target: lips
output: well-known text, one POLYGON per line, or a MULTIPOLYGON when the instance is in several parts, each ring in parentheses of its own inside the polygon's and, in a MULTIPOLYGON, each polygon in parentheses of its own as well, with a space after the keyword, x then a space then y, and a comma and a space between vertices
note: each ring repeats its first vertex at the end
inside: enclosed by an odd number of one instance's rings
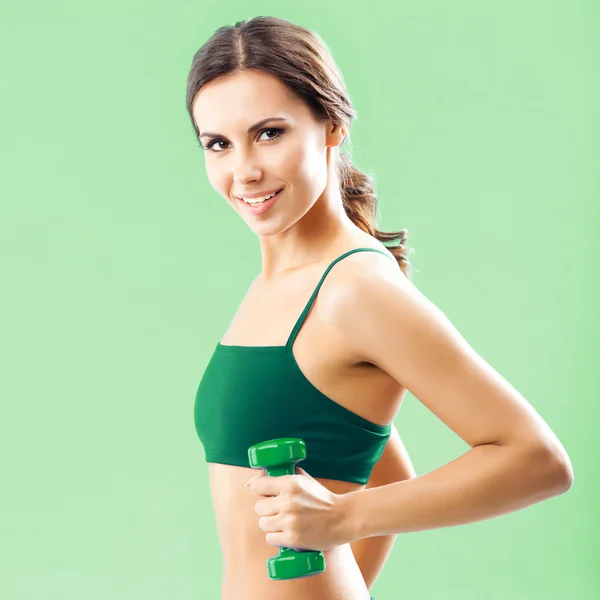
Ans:
POLYGON ((284 188, 280 188, 282 189, 277 191, 276 195, 271 198, 270 199, 260 203, 252 205, 247 203, 241 199, 237 200, 242 204, 244 209, 254 215, 259 215, 263 214, 269 210, 278 200, 282 196, 284 188))
POLYGON ((241 200, 242 198, 253 199, 268 196, 278 191, 280 191, 280 189, 272 189, 274 190, 264 192, 256 193, 241 194, 240 196, 234 196, 237 198, 241 200))

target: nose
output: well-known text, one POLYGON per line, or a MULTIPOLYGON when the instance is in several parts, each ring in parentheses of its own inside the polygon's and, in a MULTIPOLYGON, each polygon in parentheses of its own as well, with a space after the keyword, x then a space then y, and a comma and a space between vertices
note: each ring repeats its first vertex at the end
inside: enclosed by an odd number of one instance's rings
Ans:
POLYGON ((240 153, 235 160, 233 167, 233 179, 236 184, 237 188, 245 188, 250 187, 248 184, 260 179, 262 175, 262 170, 258 165, 255 158, 254 158, 248 153, 240 153))

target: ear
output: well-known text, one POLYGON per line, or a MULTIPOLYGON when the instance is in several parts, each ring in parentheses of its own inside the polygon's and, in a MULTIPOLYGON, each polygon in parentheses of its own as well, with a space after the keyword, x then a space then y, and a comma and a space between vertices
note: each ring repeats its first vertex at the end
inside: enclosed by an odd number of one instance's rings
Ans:
POLYGON ((340 124, 332 123, 330 122, 328 127, 327 134, 327 141, 326 145, 334 147, 341 145, 345 139, 347 135, 347 130, 340 124))

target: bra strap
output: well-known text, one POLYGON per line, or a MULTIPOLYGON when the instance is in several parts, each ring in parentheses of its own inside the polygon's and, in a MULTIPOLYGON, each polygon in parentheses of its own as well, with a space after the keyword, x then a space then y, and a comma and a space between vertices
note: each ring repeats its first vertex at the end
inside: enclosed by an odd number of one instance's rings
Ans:
POLYGON ((291 348, 300 329, 307 315, 310 310, 320 288, 325 278, 330 270, 335 264, 351 254, 362 251, 370 251, 377 252, 386 256, 389 258, 389 255, 382 250, 375 248, 365 247, 363 248, 356 248, 346 252, 332 261, 322 276, 316 288, 313 292, 304 309, 297 321, 290 335, 286 344, 286 347, 291 348))

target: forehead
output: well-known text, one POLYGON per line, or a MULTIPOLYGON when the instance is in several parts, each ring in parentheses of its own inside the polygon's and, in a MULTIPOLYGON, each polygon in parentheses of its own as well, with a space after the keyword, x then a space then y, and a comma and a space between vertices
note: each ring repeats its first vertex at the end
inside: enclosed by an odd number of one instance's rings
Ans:
POLYGON ((290 90, 277 79, 269 75, 250 71, 245 71, 217 79, 204 86, 196 96, 192 109, 194 120, 200 130, 225 131, 226 126, 238 123, 244 127, 268 116, 297 117, 304 114, 303 104, 291 94, 290 90))

